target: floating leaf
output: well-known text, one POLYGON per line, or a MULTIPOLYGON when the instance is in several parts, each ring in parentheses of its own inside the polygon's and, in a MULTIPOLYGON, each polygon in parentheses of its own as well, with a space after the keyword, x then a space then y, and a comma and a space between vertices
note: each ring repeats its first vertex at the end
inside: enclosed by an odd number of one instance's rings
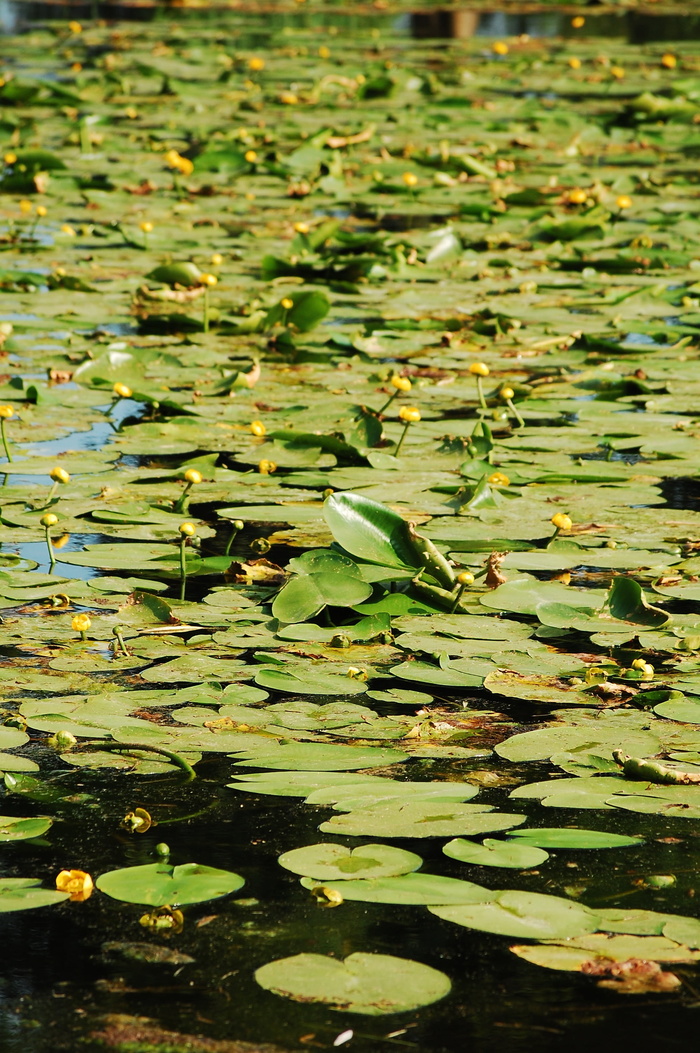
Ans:
POLYGON ((227 895, 241 888, 245 879, 232 872, 195 864, 172 866, 166 863, 153 863, 119 869, 102 874, 95 883, 100 890, 113 898, 126 902, 158 907, 167 905, 178 906, 190 903, 197 903, 227 895))
POLYGON ((597 919, 594 913, 578 903, 559 897, 527 892, 507 891, 498 893, 491 902, 462 906, 430 907, 431 912, 444 919, 466 927, 513 937, 537 939, 558 939, 574 937, 593 932, 598 928, 597 919))
POLYGON ((380 1015, 405 1011, 433 1003, 449 993, 451 984, 447 976, 435 969, 414 961, 381 954, 368 954, 359 952, 351 955, 342 962, 319 954, 302 954, 272 962, 257 969, 254 976, 260 986, 275 993, 304 1003, 319 1002, 338 1010, 369 1015, 380 1015))
POLYGON ((278 859, 280 865, 296 874, 323 881, 359 878, 365 879, 402 874, 415 870, 423 863, 421 857, 391 846, 369 844, 353 850, 337 844, 324 843, 284 852, 278 859))
POLYGON ((459 861, 476 865, 520 869, 539 866, 549 858, 548 853, 541 848, 530 844, 511 843, 495 839, 485 839, 481 844, 458 837, 443 846, 443 851, 446 855, 459 861))

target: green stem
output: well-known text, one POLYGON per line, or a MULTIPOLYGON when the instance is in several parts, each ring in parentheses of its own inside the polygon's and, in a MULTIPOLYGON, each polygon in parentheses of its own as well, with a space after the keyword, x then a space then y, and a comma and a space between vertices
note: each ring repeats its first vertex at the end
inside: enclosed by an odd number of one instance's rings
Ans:
POLYGON ((85 749, 96 749, 102 751, 130 752, 139 751, 155 753, 166 757, 175 765, 187 773, 189 782, 196 778, 196 774, 192 766, 181 755, 167 749, 147 744, 138 743, 126 744, 106 743, 99 740, 94 740, 73 748, 78 751, 85 749))
POLYGON ((525 426, 525 422, 512 400, 508 398, 507 405, 510 410, 513 414, 517 420, 518 426, 523 427, 525 426))
POLYGON ((58 481, 54 481, 47 498, 46 506, 50 505, 55 497, 58 489, 59 484, 58 481))
POLYGON ((461 584, 459 588, 457 595, 454 600, 450 613, 454 613, 458 609, 462 596, 467 588, 467 584, 461 584))
POLYGON ((385 413, 385 412, 390 405, 398 395, 400 393, 397 388, 390 396, 383 406, 377 411, 376 415, 380 416, 385 413))
POLYGON ((203 329, 204 333, 209 333, 209 287, 207 283, 204 290, 203 313, 203 329))
POLYGON ((455 574, 454 569, 449 562, 430 540, 417 533, 415 529, 415 524, 409 522, 409 530, 410 538, 419 560, 427 572, 442 586, 450 591, 455 585, 455 574))
POLYGON ((406 421, 404 425, 403 431, 396 448, 394 452, 394 456, 398 457, 410 426, 411 421, 406 421))
POLYGON ((6 420, 3 416, 0 420, 0 432, 6 458, 9 463, 11 463, 13 459, 10 450, 6 432, 6 420))
POLYGON ((126 647, 121 628, 117 626, 115 626, 112 631, 117 641, 113 645, 113 650, 116 656, 117 649, 121 649, 124 656, 128 656, 129 653, 126 647))
POLYGON ((483 386, 483 380, 481 376, 477 374, 476 377, 477 392, 481 409, 487 410, 488 408, 484 395, 483 386))
POLYGON ((225 554, 226 556, 230 555, 230 552, 234 542, 239 533, 242 528, 235 525, 236 521, 234 521, 234 524, 225 549, 225 554))
POLYGON ((45 537, 50 563, 50 569, 52 572, 56 562, 56 559, 52 543, 50 532, 50 527, 45 527, 45 537))
POLYGON ((187 572, 186 569, 186 553, 185 549, 186 543, 186 538, 184 535, 180 541, 180 593, 179 597, 180 601, 184 601, 185 599, 187 572))
POLYGON ((186 514, 189 502, 188 497, 190 489, 194 484, 188 481, 182 494, 175 503, 173 507, 174 513, 181 514, 186 514))

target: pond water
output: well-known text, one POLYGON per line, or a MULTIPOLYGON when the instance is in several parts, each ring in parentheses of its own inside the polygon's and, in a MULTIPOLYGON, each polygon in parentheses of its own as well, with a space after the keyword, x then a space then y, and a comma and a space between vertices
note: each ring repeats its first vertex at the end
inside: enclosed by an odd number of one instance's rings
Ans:
POLYGON ((500 1053, 619 1046, 686 1048, 700 998, 697 886, 700 860, 700 515, 697 472, 700 381, 696 126, 700 118, 700 16, 674 11, 589 13, 576 29, 571 11, 489 12, 387 8, 333 12, 311 3, 290 11, 139 9, 143 22, 91 23, 86 6, 4 4, 0 190, 0 421, 0 662, 1 710, 0 1047, 10 1053, 119 1050, 123 1053, 266 1053, 320 1049, 500 1053))

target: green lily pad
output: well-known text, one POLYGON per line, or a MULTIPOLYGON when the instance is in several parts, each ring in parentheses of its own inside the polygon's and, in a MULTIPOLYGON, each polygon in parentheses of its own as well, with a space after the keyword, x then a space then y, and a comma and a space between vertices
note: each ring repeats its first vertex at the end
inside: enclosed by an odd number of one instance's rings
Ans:
POLYGON ((450 980, 442 972, 417 962, 388 955, 356 952, 343 961, 317 954, 301 954, 269 963, 255 970, 255 979, 260 986, 275 993, 304 1003, 319 1002, 333 1009, 373 1016, 406 1011, 430 1004, 446 996, 451 988, 450 980))
MULTIPOLYGON (((329 887, 340 894, 345 900, 403 905, 418 905, 457 904, 486 902, 497 894, 472 882, 443 876, 423 873, 408 873, 401 876, 348 880, 337 883, 323 881, 322 887, 329 887)), ((302 878, 301 885, 312 890, 320 885, 313 878, 302 878)))
POLYGON ((594 932, 598 927, 596 915, 581 904, 560 897, 526 892, 507 891, 498 893, 490 902, 461 906, 429 907, 432 913, 444 919, 466 927, 513 937, 543 940, 570 938, 594 932))
POLYGON ((324 843, 284 852, 278 859, 280 865, 296 874, 323 881, 359 878, 365 879, 402 874, 415 870, 423 863, 421 857, 391 846, 370 844, 351 850, 337 844, 324 843))
POLYGON ((172 866, 166 863, 153 863, 113 870, 99 876, 95 883, 100 890, 113 898, 125 902, 141 904, 157 907, 168 905, 175 906, 206 901, 227 895, 241 888, 245 879, 232 872, 195 864, 172 866))
POLYGON ((529 844, 512 843, 495 839, 485 838, 482 844, 457 837, 443 846, 443 851, 446 855, 459 861, 476 865, 520 869, 540 866, 549 858, 549 854, 540 847, 529 844))
POLYGON ((474 835, 512 828, 525 821, 526 816, 492 812, 489 806, 436 801, 421 801, 413 803, 395 802, 381 803, 372 807, 356 809, 346 814, 335 816, 320 825, 319 830, 333 834, 342 834, 354 836, 387 837, 424 837, 474 835))
POLYGON ((627 847, 642 844, 644 839, 640 837, 615 834, 600 831, 575 828, 541 828, 514 831, 509 836, 536 847, 544 849, 595 849, 627 847))

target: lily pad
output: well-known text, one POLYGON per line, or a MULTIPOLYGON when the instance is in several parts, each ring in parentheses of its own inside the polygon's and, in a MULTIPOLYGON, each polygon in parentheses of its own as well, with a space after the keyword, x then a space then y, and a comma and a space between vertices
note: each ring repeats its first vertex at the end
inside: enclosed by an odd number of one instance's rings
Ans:
POLYGON ((232 872, 195 864, 172 866, 166 863, 153 863, 118 869, 102 874, 96 881, 96 887, 111 897, 125 902, 149 905, 155 907, 168 905, 175 906, 202 902, 227 895, 241 888, 245 879, 232 872))
POLYGON ((373 1016, 406 1011, 430 1004, 446 996, 451 988, 450 980, 441 972, 418 962, 389 955, 356 952, 342 961, 319 954, 302 954, 274 961, 257 969, 254 976, 260 986, 275 993, 304 1003, 319 1002, 333 1009, 373 1016))

